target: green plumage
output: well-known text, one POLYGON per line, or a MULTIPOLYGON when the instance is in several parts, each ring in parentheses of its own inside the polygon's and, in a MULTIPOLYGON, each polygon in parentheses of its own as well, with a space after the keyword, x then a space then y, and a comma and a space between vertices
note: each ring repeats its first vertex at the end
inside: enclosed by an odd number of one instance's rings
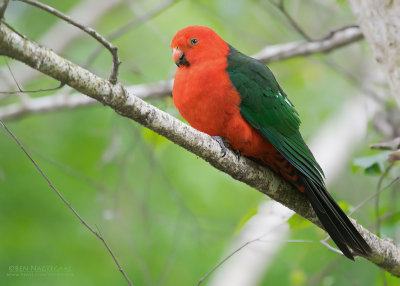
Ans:
POLYGON ((233 85, 241 96, 241 102, 239 106, 241 114, 247 122, 259 131, 297 171, 297 181, 292 183, 296 186, 302 186, 309 201, 325 229, 347 258, 355 260, 348 246, 361 255, 366 255, 371 252, 370 248, 346 215, 327 191, 324 182, 324 173, 304 141, 299 131, 300 121, 298 113, 281 88, 269 68, 260 62, 239 52, 230 46, 230 53, 227 57, 228 65, 226 70, 233 85))
POLYGON ((265 137, 269 140, 280 153, 298 170, 313 181, 316 184, 324 186, 323 174, 322 170, 304 141, 299 131, 300 121, 299 116, 293 105, 289 100, 277 82, 271 71, 262 63, 239 52, 231 47, 231 53, 228 57, 228 66, 227 71, 232 82, 241 96, 240 110, 243 117, 265 137))

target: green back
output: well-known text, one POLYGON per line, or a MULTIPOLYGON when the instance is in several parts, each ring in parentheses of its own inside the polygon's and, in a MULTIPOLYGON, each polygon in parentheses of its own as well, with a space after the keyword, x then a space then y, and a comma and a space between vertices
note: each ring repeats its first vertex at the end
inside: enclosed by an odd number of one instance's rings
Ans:
POLYGON ((230 46, 230 55, 228 55, 228 64, 227 71, 231 81, 241 96, 241 100, 240 109, 242 116, 266 138, 270 141, 279 152, 297 169, 309 178, 319 185, 324 186, 323 172, 313 155, 304 141, 299 131, 300 121, 299 116, 293 105, 289 100, 277 82, 270 69, 261 62, 245 55, 239 52, 230 46))

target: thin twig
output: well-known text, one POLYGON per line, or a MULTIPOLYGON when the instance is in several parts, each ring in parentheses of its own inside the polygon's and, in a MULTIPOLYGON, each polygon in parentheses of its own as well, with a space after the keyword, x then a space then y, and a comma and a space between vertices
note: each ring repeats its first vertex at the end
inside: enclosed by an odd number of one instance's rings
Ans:
POLYGON ((6 58, 5 57, 3 58, 5 63, 6 63, 8 70, 12 77, 14 82, 16 85, 20 93, 21 91, 22 93, 22 89, 19 84, 18 81, 17 81, 15 76, 10 67, 6 58))
POLYGON ((31 152, 47 162, 60 170, 66 174, 87 184, 95 188, 100 192, 102 192, 106 191, 111 192, 111 190, 105 185, 99 182, 85 174, 75 169, 52 158, 39 150, 36 149, 31 146, 27 147, 29 148, 31 152))
POLYGON ((381 220, 379 212, 380 197, 381 189, 383 181, 387 176, 394 165, 392 162, 385 170, 380 177, 378 183, 376 192, 375 209, 377 218, 376 225, 376 231, 378 235, 379 237, 380 235, 380 228, 381 220))
MULTIPOLYGON (((248 241, 238 248, 232 252, 222 260, 218 263, 198 281, 197 286, 199 286, 206 279, 217 269, 234 255, 240 251, 248 245, 258 241, 263 242, 278 242, 275 240, 262 240, 263 235, 264 236, 268 234, 266 233, 255 239, 248 241)), ((315 241, 309 240, 285 240, 282 242, 293 243, 312 243, 315 241)), ((281 225, 283 224, 279 224, 277 227, 281 225)), ((278 241, 281 242, 281 240, 278 241)), ((340 254, 342 254, 341 251, 340 254)))
MULTIPOLYGON (((263 240, 263 237, 267 236, 267 235, 280 227, 284 224, 288 222, 286 220, 276 225, 270 229, 266 232, 254 239, 248 241, 232 252, 222 260, 218 263, 211 269, 198 281, 197 286, 198 286, 223 264, 228 260, 234 255, 240 251, 248 245, 258 241, 263 242, 274 242, 277 240, 263 240)), ((315 241, 310 240, 284 240, 284 242, 293 243, 304 242, 311 243, 315 241)))
POLYGON ((379 143, 372 144, 369 146, 371 149, 380 150, 396 150, 400 148, 400 137, 396 137, 396 138, 379 142, 379 143))
POLYGON ((295 57, 311 55, 315 53, 328 53, 336 49, 353 43, 362 39, 363 35, 360 29, 355 27, 351 27, 341 31, 330 32, 323 41, 316 41, 310 42, 306 41, 300 42, 295 42, 277 45, 268 46, 252 56, 265 63, 295 57))
POLYGON ((19 140, 13 133, 5 124, 1 119, 0 123, 4 128, 7 132, 19 146, 36 168, 51 188, 64 203, 74 214, 86 228, 102 241, 105 246, 112 257, 118 268, 130 286, 134 286, 133 285, 122 268, 115 256, 113 252, 110 248, 101 234, 90 227, 86 222, 77 212, 71 205, 61 194, 42 170, 36 162, 30 155, 19 140))
POLYGON ((305 39, 310 42, 324 41, 329 39, 333 37, 335 33, 343 31, 350 28, 358 28, 360 27, 356 24, 345 25, 345 26, 332 30, 326 35, 322 37, 318 38, 313 38, 306 33, 297 22, 288 12, 284 4, 284 0, 279 0, 279 2, 273 1, 275 0, 269 0, 270 3, 274 6, 281 11, 281 12, 287 19, 290 25, 305 39))
POLYGON ((110 41, 115 39, 119 37, 130 30, 131 29, 157 16, 166 9, 170 7, 171 5, 176 3, 179 0, 166 0, 166 1, 162 3, 147 13, 142 15, 135 19, 127 23, 123 26, 112 32, 108 35, 105 37, 110 41))
MULTIPOLYGON (((67 84, 71 87, 112 108, 122 116, 129 118, 154 131, 209 162, 212 166, 253 187, 274 199, 289 207, 315 224, 321 227, 320 223, 310 208, 309 202, 289 184, 271 171, 258 165, 247 158, 243 158, 238 162, 235 152, 229 151, 225 157, 221 158, 219 144, 209 136, 192 128, 168 114, 156 108, 150 104, 132 95, 120 84, 114 85, 65 59, 48 49, 44 48, 33 42, 22 38, 0 24, 0 48, 2 54, 20 61, 41 72, 67 84), (45 65, 40 63, 47 61, 45 65)), ((366 240, 373 250, 371 255, 365 258, 396 276, 400 276, 400 249, 392 243, 378 237, 354 221, 352 221, 360 233, 366 240)), ((352 41, 363 37, 358 29, 352 28, 352 41)), ((305 43, 314 45, 317 43, 305 43)), ((345 43, 342 41, 340 46, 345 43)))
POLYGON ((53 88, 44 89, 30 90, 23 90, 21 86, 19 84, 6 58, 4 58, 4 60, 8 69, 8 70, 12 77, 18 89, 18 91, 0 91, 0 94, 4 94, 8 95, 10 94, 29 93, 36 93, 46 91, 53 91, 61 88, 65 85, 64 83, 60 83, 57 87, 53 88))
POLYGON ((377 192, 371 195, 365 199, 350 212, 349 215, 350 216, 360 209, 362 207, 368 202, 387 189, 392 186, 395 182, 400 181, 400 176, 399 176, 395 178, 383 188, 377 192))
MULTIPOLYGON (((301 56, 307 56, 316 53, 326 53, 354 42, 362 39, 362 34, 359 29, 353 27, 333 34, 330 39, 319 42, 294 42, 283 44, 268 46, 252 56, 266 63, 301 56)), ((16 118, 34 113, 54 111, 61 109, 74 108, 79 106, 93 105, 95 102, 77 93, 72 95, 73 99, 73 105, 68 99, 63 99, 63 95, 58 94, 37 98, 32 98, 29 106, 24 106, 18 103, 8 105, 4 107, 0 107, 0 119, 16 118)), ((164 96, 171 95, 173 83, 172 79, 148 84, 134 85, 127 90, 142 98, 156 98, 164 96)))
POLYGON ((32 0, 15 0, 20 1, 34 6, 46 11, 58 17, 80 29, 90 35, 103 45, 103 46, 109 50, 112 56, 113 60, 112 71, 109 77, 109 81, 114 84, 118 81, 118 70, 121 63, 118 56, 118 47, 114 46, 105 38, 93 29, 89 27, 83 25, 77 22, 70 17, 55 9, 54 8, 39 2, 32 0))
POLYGON ((25 39, 26 39, 25 35, 22 34, 18 31, 12 26, 6 22, 5 23, 4 19, 0 19, 0 22, 10 29, 11 30, 17 34, 21 37, 25 39))
POLYGON ((330 31, 328 34, 320 38, 314 39, 314 41, 323 41, 332 38, 336 33, 347 30, 348 29, 354 28, 358 28, 360 27, 356 24, 349 24, 330 31))
MULTIPOLYGON (((167 0, 160 5, 147 13, 141 16, 130 21, 121 27, 112 32, 105 37, 108 41, 112 41, 116 39, 128 31, 148 20, 158 15, 171 5, 178 1, 176 0, 167 0)), ((98 47, 89 55, 87 61, 83 66, 86 67, 90 66, 94 60, 98 57, 102 50, 101 47, 98 47)))
POLYGON ((218 263, 210 270, 198 281, 197 286, 198 286, 206 279, 218 268, 223 264, 230 258, 241 250, 248 245, 252 243, 260 240, 260 238, 257 238, 250 241, 248 241, 231 253, 218 263))
POLYGON ((285 7, 284 2, 284 0, 280 0, 279 2, 275 2, 274 0, 270 0, 270 3, 280 10, 282 14, 286 17, 290 24, 302 37, 311 42, 314 41, 313 38, 308 35, 300 26, 288 12, 285 7))
MULTIPOLYGON (((4 56, 4 61, 8 69, 8 70, 12 77, 15 84, 20 92, 22 91, 22 90, 15 76, 10 67, 6 58, 4 56)), ((20 95, 21 104, 24 105, 25 105, 26 101, 29 100, 30 96, 24 93, 20 95)))
POLYGON ((6 11, 9 1, 10 0, 3 0, 1 4, 0 5, 0 19, 3 19, 4 17, 5 9, 6 11))
POLYGON ((101 233, 97 225, 96 224, 97 231, 97 233, 96 231, 98 237, 103 243, 112 257, 119 270, 124 277, 127 282, 130 286, 133 286, 132 282, 130 280, 121 266, 118 261, 116 257, 111 249, 108 245, 101 233))
POLYGON ((4 94, 8 95, 12 94, 29 93, 37 93, 49 91, 52 91, 60 89, 66 85, 64 83, 60 83, 57 87, 43 89, 29 90, 10 91, 0 91, 0 94, 4 94))
POLYGON ((334 247, 333 247, 327 243, 327 241, 330 237, 331 236, 327 236, 325 239, 321 240, 320 239, 320 243, 327 247, 330 250, 341 255, 342 257, 343 255, 342 251, 341 251, 338 249, 334 247))

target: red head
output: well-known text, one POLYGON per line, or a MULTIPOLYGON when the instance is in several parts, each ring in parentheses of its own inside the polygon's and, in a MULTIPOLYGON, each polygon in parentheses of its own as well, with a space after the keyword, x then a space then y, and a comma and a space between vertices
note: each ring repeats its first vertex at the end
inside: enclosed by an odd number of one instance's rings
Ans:
POLYGON ((227 55, 229 48, 228 44, 223 39, 218 36, 218 34, 208 27, 198 26, 189 26, 180 30, 179 30, 173 38, 170 46, 173 51, 173 58, 178 67, 186 67, 201 62, 218 59, 227 55))

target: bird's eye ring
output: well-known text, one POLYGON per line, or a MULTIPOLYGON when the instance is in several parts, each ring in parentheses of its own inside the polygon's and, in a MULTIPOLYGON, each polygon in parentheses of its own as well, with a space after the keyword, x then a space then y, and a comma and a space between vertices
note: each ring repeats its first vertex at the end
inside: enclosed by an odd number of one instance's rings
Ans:
POLYGON ((198 44, 198 39, 194 38, 193 37, 190 41, 190 43, 192 46, 198 44))

